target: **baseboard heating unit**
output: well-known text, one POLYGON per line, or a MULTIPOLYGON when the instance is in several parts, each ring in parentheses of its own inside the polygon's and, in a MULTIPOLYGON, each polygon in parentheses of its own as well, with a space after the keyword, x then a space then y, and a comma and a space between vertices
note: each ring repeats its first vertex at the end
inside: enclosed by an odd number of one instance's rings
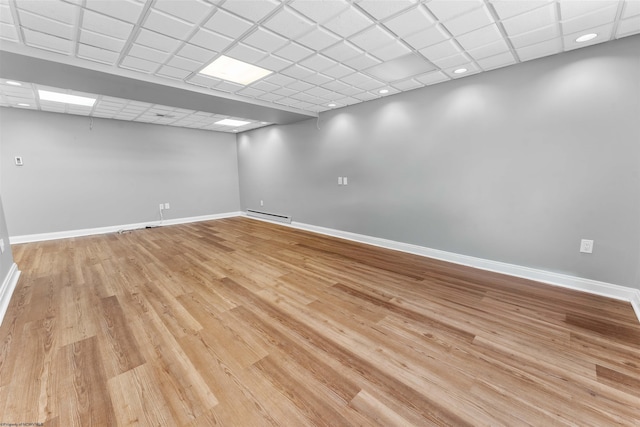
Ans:
POLYGON ((293 218, 289 215, 283 215, 260 211, 249 209, 247 209, 247 216, 263 219, 280 222, 290 224, 293 218))

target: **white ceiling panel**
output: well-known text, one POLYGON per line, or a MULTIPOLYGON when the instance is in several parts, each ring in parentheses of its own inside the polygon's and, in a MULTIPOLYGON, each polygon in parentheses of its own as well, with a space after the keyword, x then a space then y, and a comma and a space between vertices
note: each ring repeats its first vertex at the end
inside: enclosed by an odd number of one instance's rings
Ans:
MULTIPOLYGON (((235 0, 0 0, 0 36, 3 48, 16 55, 40 57, 33 52, 46 50, 42 57, 56 58, 58 63, 102 71, 155 84, 198 92, 212 97, 211 105, 222 105, 230 99, 246 108, 265 108, 277 114, 284 112, 310 117, 316 112, 380 98, 379 88, 390 89, 389 94, 434 84, 640 33, 640 0, 235 0), (195 74, 221 55, 226 55, 273 71, 263 79, 246 86, 195 74), (594 39, 580 44, 576 39, 587 33, 598 33, 594 39), (453 74, 458 68, 467 68, 466 72, 453 74)), ((105 102, 102 98, 94 111, 100 114, 126 120, 143 120, 154 123, 229 131, 209 121, 213 113, 185 109, 172 118, 157 116, 153 109, 165 111, 170 106, 136 105, 126 100, 105 102)), ((18 100, 31 99, 23 92, 15 92, 0 80, 0 105, 17 108, 18 100)), ((86 115, 86 110, 45 103, 42 108, 49 111, 86 115)), ((33 97, 28 108, 41 108, 33 97)))

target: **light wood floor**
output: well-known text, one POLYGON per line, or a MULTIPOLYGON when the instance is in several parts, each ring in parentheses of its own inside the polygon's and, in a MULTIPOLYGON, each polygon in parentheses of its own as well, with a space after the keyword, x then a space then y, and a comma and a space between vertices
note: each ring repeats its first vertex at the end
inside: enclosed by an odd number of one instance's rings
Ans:
POLYGON ((64 426, 164 425, 237 426, 464 425, 576 425, 581 426, 640 425, 640 327, 630 304, 391 251, 329 238, 244 218, 235 218, 201 223, 14 246, 16 261, 23 272, 0 330, 0 423, 36 423, 64 426))

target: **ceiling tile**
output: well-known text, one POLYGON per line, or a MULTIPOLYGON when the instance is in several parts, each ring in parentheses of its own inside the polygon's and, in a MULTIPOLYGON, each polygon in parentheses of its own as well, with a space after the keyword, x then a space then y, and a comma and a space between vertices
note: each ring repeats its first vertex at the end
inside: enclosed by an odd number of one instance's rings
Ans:
POLYGON ((588 14, 582 15, 576 18, 562 21, 562 29, 564 34, 572 34, 581 31, 607 24, 612 23, 615 19, 618 7, 614 6, 612 7, 604 8, 588 14))
POLYGON ((469 58, 464 54, 460 53, 449 57, 439 59, 432 62, 440 68, 443 69, 460 66, 469 62, 469 58))
POLYGON ((430 85, 446 81, 452 79, 442 71, 434 71, 429 73, 428 73, 415 77, 415 81, 416 80, 425 85, 430 85))
POLYGON ((131 69, 149 73, 154 72, 159 67, 158 63, 130 56, 128 56, 121 62, 120 66, 123 68, 131 69))
POLYGON ((364 54, 357 57, 351 59, 347 61, 344 61, 344 64, 358 71, 362 70, 381 63, 381 61, 371 55, 367 54, 364 54))
POLYGON ((506 19, 549 4, 552 0, 528 0, 524 1, 504 0, 490 0, 493 7, 500 19, 506 19))
POLYGON ((266 93, 262 91, 251 87, 245 87, 245 88, 237 92, 237 94, 244 96, 253 97, 257 97, 266 93))
POLYGON ((456 39, 466 51, 494 42, 498 40, 502 40, 502 36, 496 25, 492 24, 483 28, 475 30, 457 37, 456 39))
POLYGON ((391 43, 395 40, 395 37, 388 32, 377 26, 375 26, 351 38, 349 41, 365 51, 369 51, 391 43))
POLYGON ((402 80, 427 72, 435 68, 431 62, 425 60, 422 56, 411 53, 387 62, 382 63, 365 70, 366 73, 375 77, 382 81, 391 82, 402 80))
POLYGON ((176 55, 171 58, 171 60, 167 62, 167 65, 176 68, 189 72, 194 72, 198 70, 203 67, 204 63, 199 61, 195 61, 185 58, 176 55))
POLYGON ((276 55, 294 62, 296 62, 313 54, 314 52, 311 50, 292 41, 290 44, 273 53, 276 55))
POLYGON ((176 50, 181 43, 181 41, 146 29, 141 29, 138 34, 136 39, 136 43, 149 47, 157 49, 166 52, 172 52, 176 50))
POLYGON ((319 73, 315 73, 302 79, 303 80, 308 83, 318 86, 325 84, 333 80, 331 78, 319 73))
POLYGON ((565 0, 559 0, 560 8, 560 16, 562 20, 570 19, 607 7, 617 7, 619 2, 618 0, 591 0, 587 1, 565 0))
POLYGON ((640 15, 640 1, 632 0, 626 0, 624 1, 623 12, 621 18, 625 19, 629 18, 633 16, 640 15))
POLYGON ((473 30, 487 26, 495 22, 493 19, 487 8, 481 7, 445 22, 444 25, 452 35, 457 36, 467 33, 473 30))
POLYGON ((523 33, 509 38, 512 44, 516 49, 519 48, 534 44, 537 44, 560 36, 559 25, 553 24, 527 33, 523 33))
POLYGON ((273 31, 291 39, 295 39, 305 33, 309 31, 314 27, 314 23, 293 10, 292 8, 285 7, 263 24, 263 25, 273 31))
POLYGON ((0 23, 12 24, 13 26, 13 19, 10 8, 7 4, 4 4, 0 3, 0 23))
POLYGON ((9 24, 4 23, 0 23, 0 39, 3 39, 11 41, 18 41, 18 35, 16 30, 14 26, 9 24))
POLYGON ((473 9, 479 7, 483 4, 482 0, 458 0, 454 1, 448 0, 432 0, 426 5, 431 12, 442 22, 463 14, 468 12, 473 9))
POLYGON ((355 57, 364 53, 363 51, 357 48, 353 45, 347 42, 343 42, 324 50, 322 53, 335 61, 342 62, 355 57))
POLYGON ((86 45, 89 45, 98 48, 106 49, 115 52, 120 52, 123 48, 125 44, 124 40, 114 38, 101 34, 82 29, 80 35, 80 42, 86 45))
POLYGON ((61 22, 71 25, 75 24, 77 14, 79 11, 79 7, 58 0, 36 1, 23 1, 15 2, 17 9, 27 11, 61 22))
POLYGON ((290 78, 290 77, 279 74, 275 74, 267 77, 263 80, 269 83, 274 84, 278 86, 286 86, 295 82, 295 79, 290 78))
POLYGON ((437 44, 420 50, 419 52, 428 59, 433 60, 454 55, 461 52, 453 41, 448 40, 437 44))
POLYGON ((83 14, 82 25, 85 29, 120 39, 128 39, 133 28, 132 24, 113 18, 109 17, 87 10, 85 10, 83 14))
POLYGON ((404 41, 415 49, 419 50, 424 48, 441 42, 449 39, 449 36, 444 28, 440 25, 436 25, 429 28, 419 32, 413 35, 404 38, 404 41))
POLYGON ((169 58, 169 54, 161 51, 137 44, 133 44, 128 52, 128 56, 131 56, 143 59, 157 63, 163 63, 169 58))
POLYGON ((349 7, 337 16, 327 22, 324 26, 344 38, 349 37, 370 26, 374 23, 361 12, 357 10, 353 7, 349 7))
POLYGON ((384 25, 400 37, 405 37, 422 30, 435 24, 436 21, 430 13, 428 13, 426 9, 421 6, 417 6, 388 21, 384 22, 384 25))
POLYGON ((263 79, 255 83, 251 84, 251 87, 253 87, 261 91, 266 92, 270 92, 277 89, 279 86, 273 84, 268 82, 263 79))
POLYGON ((282 97, 284 96, 273 93, 267 93, 258 97, 259 98, 266 101, 271 102, 284 98, 282 97))
POLYGON ((515 64, 517 63, 513 55, 509 51, 501 54, 479 60, 477 62, 479 66, 486 71, 488 71, 499 68, 515 64))
POLYGON ((213 78, 199 74, 197 74, 187 80, 186 82, 200 86, 211 88, 217 86, 221 81, 221 80, 213 78))
POLYGON ((140 17, 140 15, 143 9, 143 4, 135 1, 127 0, 112 1, 98 0, 86 0, 86 8, 93 10, 130 23, 137 23, 140 17))
POLYGON ((242 19, 223 10, 218 10, 204 25, 204 27, 210 29, 215 32, 232 38, 236 38, 245 33, 253 24, 249 21, 242 19))
POLYGON ((234 93, 239 90, 243 88, 245 86, 234 83, 226 81, 222 81, 222 82, 218 84, 215 88, 217 90, 221 90, 221 91, 234 93))
POLYGON ((315 22, 322 23, 335 16, 347 9, 349 5, 345 0, 334 0, 330 1, 318 0, 296 0, 291 3, 291 7, 295 9, 315 22))
POLYGON ((314 71, 306 68, 296 64, 292 66, 281 71, 282 74, 289 76, 296 79, 302 79, 315 73, 314 71))
POLYGON ((38 47, 47 50, 69 55, 73 50, 73 43, 68 40, 23 28, 23 32, 26 44, 33 47, 38 47))
POLYGON ((398 57, 403 56, 411 52, 411 50, 401 43, 395 40, 393 43, 387 45, 370 51, 371 55, 375 56, 383 61, 389 61, 398 57))
POLYGON ((285 45, 289 40, 261 27, 243 39, 243 43, 244 43, 268 52, 272 52, 285 45))
POLYGON ((343 90, 347 90, 352 89, 352 87, 338 80, 334 80, 334 81, 321 85, 325 88, 334 92, 338 92, 342 93, 343 90))
POLYGON ((559 39, 553 39, 544 42, 520 48, 516 50, 519 57, 522 61, 526 61, 538 58, 543 56, 552 55, 558 53, 562 51, 562 47, 561 43, 559 39))
POLYGON ((279 2, 272 0, 245 0, 241 1, 227 1, 221 6, 225 9, 254 22, 258 22, 272 12, 279 6, 279 2))
POLYGON ((341 39, 327 30, 319 27, 315 27, 312 31, 297 39, 299 43, 316 51, 318 51, 328 47, 340 41, 341 39))
POLYGON ((272 55, 268 55, 263 59, 256 64, 257 65, 263 68, 274 71, 279 71, 291 65, 293 63, 286 60, 272 55))
POLYGON ((119 53, 104 49, 88 45, 83 44, 79 44, 77 56, 81 58, 89 60, 107 64, 112 65, 116 63, 119 57, 119 53))
POLYGON ((294 82, 288 85, 287 84, 287 88, 297 91, 303 91, 311 89, 314 86, 312 85, 302 81, 294 81, 294 82))
POLYGON ((202 28, 190 39, 190 43, 207 49, 212 50, 219 52, 223 51, 227 47, 234 41, 233 39, 213 32, 202 28))
POLYGON ((297 90, 291 89, 285 87, 281 87, 271 92, 274 93, 272 94, 288 97, 298 92, 297 90))
POLYGON ((458 79, 466 77, 470 75, 475 74, 481 71, 475 64, 471 63, 461 64, 442 70, 446 74, 450 76, 451 78, 458 79), (468 71, 463 74, 458 74, 454 72, 460 68, 466 68, 468 71))
POLYGON ((493 56, 509 51, 509 47, 504 40, 499 40, 492 43, 490 43, 472 50, 468 50, 467 53, 476 60, 488 57, 493 56))
POLYGON ((379 95, 375 95, 369 92, 363 92, 353 96, 356 98, 361 101, 367 101, 379 98, 380 97, 379 95))
POLYGON ((201 23, 206 16, 215 8, 212 5, 204 1, 198 0, 191 0, 187 2, 183 1, 169 0, 157 0, 153 5, 154 8, 186 21, 193 23, 201 23))
POLYGON ((246 45, 239 43, 231 49, 224 54, 226 55, 242 61, 249 63, 254 63, 266 56, 266 52, 262 51, 246 45))
POLYGON ((204 64, 210 62, 217 54, 217 52, 202 48, 201 47, 189 44, 185 44, 178 52, 178 55, 185 58, 204 64))
POLYGON ((617 31, 616 37, 620 37, 627 36, 634 34, 640 33, 640 15, 636 15, 636 16, 620 21, 617 31))
POLYGON ((512 36, 532 31, 542 27, 545 27, 556 23, 556 11, 554 3, 548 5, 503 21, 501 21, 508 35, 512 36))
POLYGON ((322 71, 336 64, 335 62, 328 58, 320 54, 314 54, 314 55, 300 62, 300 64, 310 69, 317 71, 322 71))
POLYGON ((382 20, 399 12, 414 6, 420 2, 417 0, 362 0, 357 5, 378 20, 382 20))
POLYGON ((328 69, 323 71, 323 74, 325 74, 334 78, 339 79, 347 75, 354 73, 354 70, 341 64, 336 64, 335 66, 331 67, 328 69))
POLYGON ((186 38, 195 28, 194 24, 187 22, 161 12, 155 10, 151 10, 145 20, 143 26, 149 29, 163 34, 164 35, 179 39, 186 38))
POLYGON ((46 18, 42 16, 23 11, 22 10, 19 14, 21 25, 26 28, 46 34, 70 40, 72 40, 74 36, 74 26, 50 19, 46 18))
POLYGON ((423 84, 413 79, 402 80, 404 81, 395 82, 391 85, 401 91, 406 91, 415 89, 423 86, 423 84))

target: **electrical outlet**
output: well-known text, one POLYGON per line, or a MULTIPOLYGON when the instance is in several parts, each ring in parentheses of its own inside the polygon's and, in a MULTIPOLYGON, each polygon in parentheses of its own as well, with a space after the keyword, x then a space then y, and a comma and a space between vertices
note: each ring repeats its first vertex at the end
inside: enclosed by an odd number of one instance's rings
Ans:
POLYGON ((265 205, 264 204, 263 200, 260 200, 260 205, 261 207, 265 205))
POLYGON ((161 211, 164 210, 164 205, 165 204, 161 203, 159 204, 159 208, 161 211))
POLYGON ((348 179, 347 177, 343 177, 343 185, 346 185, 344 186, 348 185, 348 179))
POLYGON ((170 208, 170 203, 168 202, 167 201, 164 205, 164 209, 167 210, 171 209, 170 208))
POLYGON ((342 185, 343 183, 343 179, 342 177, 338 177, 338 185, 342 185))
POLYGON ((594 241, 592 240, 582 239, 581 241, 580 248, 580 252, 583 253, 592 253, 593 251, 594 241))

